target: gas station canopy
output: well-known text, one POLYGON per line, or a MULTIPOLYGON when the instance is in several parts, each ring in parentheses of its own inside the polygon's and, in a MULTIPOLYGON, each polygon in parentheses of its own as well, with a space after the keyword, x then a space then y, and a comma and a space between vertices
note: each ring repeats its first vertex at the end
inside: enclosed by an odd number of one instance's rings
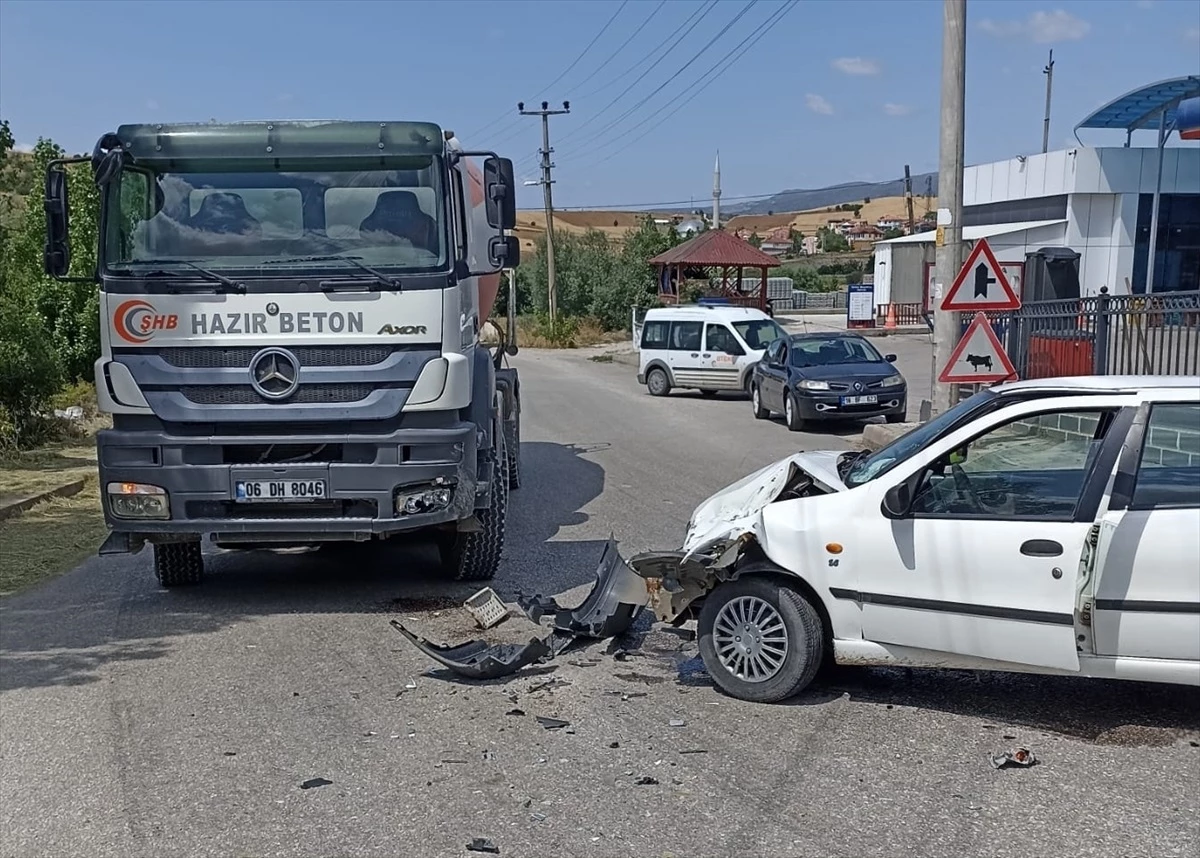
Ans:
POLYGON ((1084 128, 1122 130, 1128 133, 1145 128, 1157 128, 1161 117, 1166 128, 1173 127, 1175 120, 1175 109, 1181 101, 1200 96, 1200 76, 1191 75, 1161 81, 1138 88, 1099 108, 1075 126, 1076 131, 1084 128))

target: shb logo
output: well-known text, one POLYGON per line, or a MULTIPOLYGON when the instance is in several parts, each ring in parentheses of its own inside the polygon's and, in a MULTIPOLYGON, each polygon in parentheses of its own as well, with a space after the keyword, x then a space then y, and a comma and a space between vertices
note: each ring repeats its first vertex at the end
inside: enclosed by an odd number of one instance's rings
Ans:
POLYGON ((178 316, 174 314, 166 314, 158 313, 153 305, 143 300, 136 299, 123 302, 116 308, 113 318, 113 327, 118 336, 127 342, 137 344, 145 343, 152 339, 158 331, 178 329, 178 316))

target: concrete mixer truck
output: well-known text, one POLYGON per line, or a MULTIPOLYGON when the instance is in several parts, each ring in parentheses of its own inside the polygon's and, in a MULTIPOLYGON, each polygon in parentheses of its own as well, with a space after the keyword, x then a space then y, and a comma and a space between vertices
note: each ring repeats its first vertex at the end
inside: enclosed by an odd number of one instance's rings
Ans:
POLYGON ((159 583, 166 587, 195 584, 203 578, 205 538, 226 549, 311 548, 334 542, 365 542, 419 531, 435 540, 445 573, 458 580, 483 580, 495 575, 504 543, 508 494, 520 481, 520 381, 504 356, 516 353, 512 295, 507 323, 492 351, 480 339, 496 303, 502 273, 517 266, 515 190, 511 161, 492 152, 466 151, 452 133, 427 122, 265 121, 223 124, 132 124, 103 135, 89 157, 60 159, 47 166, 45 271, 53 277, 98 282, 101 350, 94 375, 101 410, 111 415, 113 427, 97 434, 100 491, 109 532, 100 554, 138 553, 149 542, 159 583), (67 167, 88 162, 102 198, 98 234, 75 238, 98 244, 95 277, 71 278, 67 167))

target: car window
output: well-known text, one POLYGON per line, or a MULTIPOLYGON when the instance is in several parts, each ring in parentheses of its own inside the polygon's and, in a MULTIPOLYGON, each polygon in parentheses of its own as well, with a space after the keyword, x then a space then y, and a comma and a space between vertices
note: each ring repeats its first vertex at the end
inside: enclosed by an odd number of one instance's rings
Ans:
POLYGON ((647 321, 643 327, 641 347, 647 349, 666 349, 668 343, 669 321, 647 321))
POLYGON ((731 331, 723 325, 710 323, 705 325, 705 350, 711 352, 728 353, 732 351, 740 352, 742 348, 738 344, 731 331))
POLYGON ((1112 409, 1066 410, 1024 416, 990 429, 923 473, 911 507, 914 514, 1069 520, 1074 516, 1088 474, 1116 412, 1112 409))
POLYGON ((676 350, 699 351, 701 343, 702 322, 684 322, 676 321, 671 324, 670 341, 669 348, 676 350))
POLYGON ((863 338, 832 337, 827 339, 805 339, 793 341, 792 365, 799 368, 870 362, 883 362, 883 356, 863 338))
POLYGON ((769 345, 786 334, 779 324, 769 319, 733 322, 733 328, 751 350, 756 351, 766 349, 769 345))
POLYGON ((1200 507, 1200 405, 1187 403, 1159 403, 1152 406, 1143 441, 1130 508, 1136 509, 1200 507))

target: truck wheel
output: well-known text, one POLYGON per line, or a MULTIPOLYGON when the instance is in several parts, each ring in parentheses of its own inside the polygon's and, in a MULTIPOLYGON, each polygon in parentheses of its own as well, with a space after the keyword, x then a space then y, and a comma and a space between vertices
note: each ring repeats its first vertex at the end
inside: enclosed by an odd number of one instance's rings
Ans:
POLYGON ((498 570, 504 543, 508 496, 507 467, 507 454, 502 450, 492 465, 492 484, 491 503, 487 509, 476 510, 475 514, 480 524, 480 530, 469 532, 459 532, 439 543, 439 548, 443 570, 453 580, 472 581, 492 579, 498 570))
POLYGON ((157 545, 153 547, 155 575, 160 585, 167 588, 200 584, 202 578, 204 563, 200 542, 178 542, 157 545))
POLYGON ((665 396, 669 394, 671 389, 670 382, 664 370, 656 366, 648 372, 646 382, 648 390, 652 396, 665 396))
POLYGON ((699 648, 706 668, 719 687, 732 696, 746 701, 772 703, 794 696, 811 683, 823 661, 823 629, 819 613, 797 591, 766 577, 752 575, 721 584, 707 596, 698 620, 699 648))
POLYGON ((510 490, 519 488, 521 479, 520 440, 520 430, 519 423, 514 425, 512 437, 509 441, 506 459, 507 463, 506 469, 508 486, 510 490))

